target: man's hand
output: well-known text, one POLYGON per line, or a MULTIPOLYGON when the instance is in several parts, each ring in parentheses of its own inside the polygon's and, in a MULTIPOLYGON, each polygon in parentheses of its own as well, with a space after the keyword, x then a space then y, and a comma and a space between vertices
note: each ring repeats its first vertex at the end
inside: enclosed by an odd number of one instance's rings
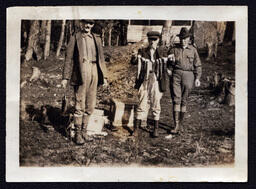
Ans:
POLYGON ((201 80, 197 79, 195 81, 195 87, 200 87, 200 81, 201 80))
POLYGON ((65 89, 67 86, 68 79, 67 81, 67 79, 63 79, 61 82, 62 87, 65 89))
POLYGON ((170 54, 169 56, 168 54, 168 60, 172 62, 175 62, 175 58, 174 54, 170 54))

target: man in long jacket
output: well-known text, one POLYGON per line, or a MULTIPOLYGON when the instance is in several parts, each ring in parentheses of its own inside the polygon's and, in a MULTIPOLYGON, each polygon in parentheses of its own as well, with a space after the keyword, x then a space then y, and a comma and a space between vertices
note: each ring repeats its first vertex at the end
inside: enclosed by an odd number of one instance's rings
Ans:
POLYGON ((180 39, 180 43, 173 48, 169 50, 168 55, 168 59, 171 63, 169 64, 170 78, 170 90, 172 98, 173 104, 173 116, 175 128, 171 130, 171 133, 176 134, 179 132, 180 125, 184 118, 185 114, 187 110, 187 102, 188 96, 193 86, 200 87, 200 80, 202 72, 201 63, 197 50, 193 45, 189 44, 191 35, 187 28, 183 27, 180 32, 178 36, 180 39))
POLYGON ((75 143, 79 145, 83 144, 85 142, 87 135, 85 134, 89 119, 95 108, 96 104, 97 86, 105 83, 107 76, 107 71, 105 63, 102 45, 100 36, 95 34, 91 33, 91 30, 94 25, 94 20, 80 20, 80 30, 72 35, 69 42, 66 53, 66 58, 63 71, 63 77, 62 84, 64 88, 66 88, 67 82, 70 81, 70 85, 74 86, 75 98, 75 105, 74 122, 76 130, 75 133, 75 143))
POLYGON ((137 109, 133 135, 136 136, 138 135, 137 130, 138 126, 140 129, 142 120, 146 120, 148 113, 149 109, 151 109, 153 114, 154 124, 154 132, 152 133, 153 137, 159 137, 158 131, 160 114, 161 110, 160 101, 162 97, 163 93, 166 89, 166 76, 165 72, 166 68, 163 67, 166 65, 162 60, 164 56, 164 51, 158 47, 159 42, 160 38, 160 32, 152 31, 147 33, 148 40, 149 44, 148 47, 139 50, 137 56, 133 55, 131 61, 132 64, 138 64, 139 68, 138 70, 138 74, 135 85, 135 88, 139 90, 138 92, 139 96, 139 103, 137 109))

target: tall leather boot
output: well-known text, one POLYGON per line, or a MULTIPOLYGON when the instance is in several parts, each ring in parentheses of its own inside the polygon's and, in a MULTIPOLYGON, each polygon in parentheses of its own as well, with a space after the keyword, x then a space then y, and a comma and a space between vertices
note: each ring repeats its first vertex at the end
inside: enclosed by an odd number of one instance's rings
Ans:
POLYGON ((82 130, 82 126, 80 125, 75 125, 75 142, 77 145, 81 145, 85 143, 84 138, 83 140, 82 130))
POLYGON ((179 118, 180 122, 180 130, 183 131, 183 123, 185 116, 186 112, 180 112, 180 120, 179 118))
POLYGON ((142 127, 141 126, 141 120, 137 119, 135 119, 134 124, 134 129, 132 135, 136 137, 138 136, 138 128, 142 127))
POLYGON ((180 112, 176 111, 175 110, 173 114, 174 120, 174 122, 175 128, 170 131, 172 134, 178 134, 180 127, 180 122, 179 115, 180 117, 180 112))
POLYGON ((152 136, 155 138, 159 137, 158 129, 159 127, 159 121, 158 120, 154 120, 154 130, 152 136))

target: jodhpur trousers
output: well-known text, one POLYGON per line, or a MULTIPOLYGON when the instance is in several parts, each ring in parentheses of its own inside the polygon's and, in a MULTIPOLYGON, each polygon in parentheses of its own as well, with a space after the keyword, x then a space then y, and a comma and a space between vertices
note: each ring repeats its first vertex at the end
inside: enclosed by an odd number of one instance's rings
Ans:
POLYGON ((139 89, 139 104, 137 110, 136 118, 142 120, 146 120, 148 115, 149 110, 151 109, 153 115, 153 119, 155 120, 159 120, 161 110, 160 101, 162 97, 163 93, 159 91, 159 85, 155 75, 155 73, 150 73, 148 79, 149 80, 144 80, 144 81, 139 89))
POLYGON ((172 78, 170 78, 170 90, 174 107, 174 111, 177 111, 186 112, 186 109, 188 96, 193 86, 194 80, 194 76, 193 72, 189 71, 178 70, 174 70, 173 73, 172 78))

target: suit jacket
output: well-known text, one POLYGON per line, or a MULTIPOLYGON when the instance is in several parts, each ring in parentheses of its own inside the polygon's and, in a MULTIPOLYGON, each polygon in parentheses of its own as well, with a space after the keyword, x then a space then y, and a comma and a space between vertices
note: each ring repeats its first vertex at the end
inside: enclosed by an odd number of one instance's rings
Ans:
MULTIPOLYGON (((146 66, 142 64, 141 70, 139 74, 139 78, 135 81, 135 88, 138 89, 139 89, 144 80, 144 79, 146 75, 146 66)), ((161 78, 158 78, 158 82, 160 91, 162 92, 166 91, 166 75, 164 70, 161 78)), ((150 48, 149 47, 147 48, 143 48, 138 51, 138 55, 139 53, 143 58, 148 59, 150 60, 151 58, 150 48)), ((155 52, 154 54, 154 58, 155 60, 159 58, 166 57, 166 54, 165 54, 163 49, 158 47, 155 52)), ((132 64, 137 64, 137 62, 138 60, 133 57, 132 56, 131 63, 132 64)), ((155 72, 157 71, 153 68, 155 72)))
MULTIPOLYGON (((83 83, 81 75, 80 65, 83 61, 78 59, 83 58, 79 56, 79 52, 81 51, 82 39, 81 32, 78 32, 71 36, 66 52, 66 59, 64 64, 63 75, 63 79, 67 79, 70 80, 70 85, 82 85, 83 83)), ((97 57, 98 80, 98 85, 100 85, 104 83, 104 78, 107 78, 107 72, 101 40, 101 39, 98 35, 94 34, 92 34, 93 37, 95 42, 97 57)))

